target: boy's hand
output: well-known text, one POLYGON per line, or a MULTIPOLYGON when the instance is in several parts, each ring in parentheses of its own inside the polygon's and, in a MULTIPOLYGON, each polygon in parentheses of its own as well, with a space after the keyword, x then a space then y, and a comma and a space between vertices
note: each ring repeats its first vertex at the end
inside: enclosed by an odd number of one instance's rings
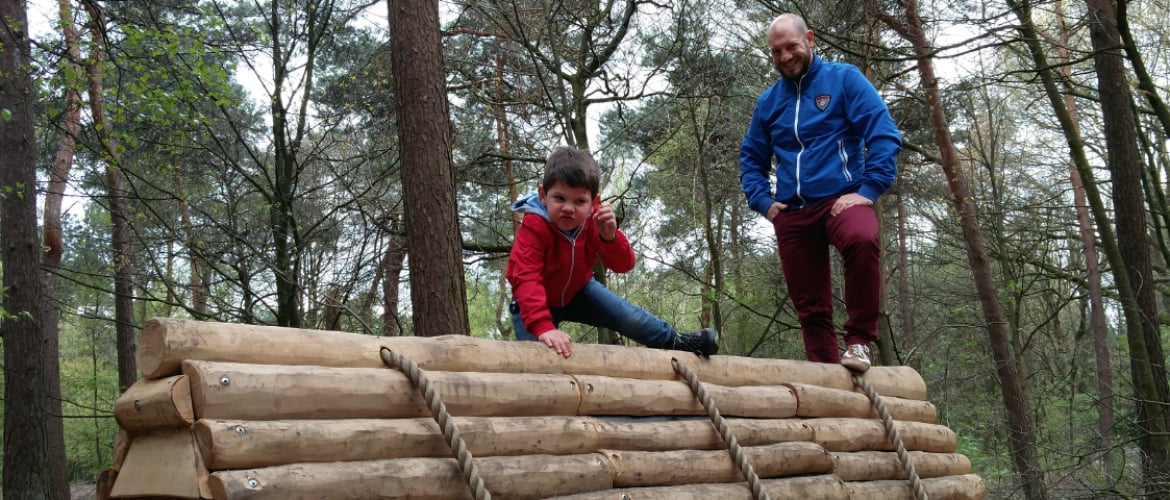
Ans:
POLYGON ((609 203, 602 203, 594 216, 594 220, 599 232, 601 239, 605 241, 611 241, 616 238, 617 228, 617 219, 609 203))
POLYGON ((558 329, 554 329, 546 332, 540 335, 539 340, 551 348, 558 354, 562 355, 564 358, 568 358, 572 355, 571 348, 572 341, 570 336, 565 332, 558 329))

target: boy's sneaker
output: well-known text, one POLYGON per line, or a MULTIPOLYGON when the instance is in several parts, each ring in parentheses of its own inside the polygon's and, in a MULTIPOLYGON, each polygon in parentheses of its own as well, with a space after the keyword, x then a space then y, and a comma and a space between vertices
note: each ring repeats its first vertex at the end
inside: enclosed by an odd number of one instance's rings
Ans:
POLYGON ((718 353, 718 334, 714 328, 704 328, 693 334, 678 334, 675 338, 672 349, 691 352, 706 357, 718 353))
POLYGON ((867 371, 871 366, 870 351, 868 346, 863 344, 852 344, 847 347, 841 358, 841 364, 847 368, 856 372, 863 373, 867 371))

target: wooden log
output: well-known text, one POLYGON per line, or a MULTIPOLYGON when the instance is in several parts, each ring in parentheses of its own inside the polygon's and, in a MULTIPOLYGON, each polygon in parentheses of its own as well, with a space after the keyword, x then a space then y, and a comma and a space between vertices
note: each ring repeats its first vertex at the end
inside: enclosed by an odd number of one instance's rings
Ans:
MULTIPOLYGON (((889 451, 895 449, 886 435, 884 425, 879 420, 858 419, 814 418, 801 421, 813 430, 813 441, 834 452, 858 451, 889 451)), ((945 426, 915 422, 895 421, 895 427, 907 450, 915 450, 936 453, 953 453, 957 447, 957 438, 954 432, 945 426)))
POLYGON ((101 471, 97 477, 95 491, 95 500, 109 500, 111 491, 118 474, 116 470, 112 468, 106 468, 101 471))
MULTIPOLYGON (((611 500, 615 499, 632 500, 754 500, 753 493, 745 481, 740 483, 706 484, 617 489, 554 497, 557 500, 611 500)), ((862 496, 851 496, 849 485, 833 475, 811 476, 762 480, 762 484, 772 500, 848 500, 852 498, 869 498, 862 496)))
MULTIPOLYGON (((621 487, 679 485, 701 483, 732 483, 745 480, 728 450, 684 450, 651 452, 606 450, 602 451, 615 466, 614 487, 621 487)), ((833 471, 834 463, 828 452, 815 443, 797 442, 742 448, 744 455, 760 478, 769 478, 802 474, 827 474, 833 471)))
MULTIPOLYGON (((928 498, 932 500, 983 500, 987 489, 978 475, 969 474, 967 475, 953 476, 925 479, 922 482, 928 498)), ((864 481, 847 483, 849 487, 853 489, 853 498, 863 498, 869 500, 902 500, 915 497, 908 481, 900 480, 884 480, 880 481, 864 481)))
POLYGON ((115 404, 114 417, 121 428, 130 431, 137 431, 155 428, 186 428, 195 422, 189 381, 184 375, 177 375, 161 379, 139 379, 120 396, 115 404))
MULTIPOLYGON (((648 348, 582 344, 574 347, 574 356, 565 360, 540 343, 487 340, 461 335, 434 337, 378 337, 342 332, 156 318, 147 322, 140 335, 137 353, 138 365, 145 377, 153 379, 178 374, 183 360, 226 361, 230 362, 368 368, 384 367, 379 351, 384 346, 403 354, 428 371, 458 371, 595 375, 652 380, 678 380, 670 360, 676 359, 693 369, 704 382, 725 386, 772 385, 802 383, 853 391, 851 373, 842 366, 791 360, 781 360, 718 355, 705 359, 686 353, 648 348)), ((925 381, 910 367, 875 367, 863 377, 882 395, 918 400, 926 400, 925 381)))
MULTIPOLYGON (((577 379, 582 389, 582 400, 578 413, 584 415, 705 415, 706 411, 689 386, 681 382, 649 381, 637 379, 579 375, 577 379)), ((785 386, 749 386, 733 387, 705 384, 705 389, 723 414, 745 417, 766 418, 789 418, 796 415, 797 400, 791 389, 785 386)))
POLYGON ((120 429, 114 440, 113 447, 113 467, 114 471, 118 471, 124 462, 133 438, 130 433, 123 429, 120 429))
MULTIPOLYGON (((190 380, 196 416, 201 419, 279 420, 284 419, 398 418, 430 416, 430 411, 404 374, 389 368, 339 368, 312 366, 266 365, 188 360, 184 362, 184 372, 190 380)), ((428 377, 452 416, 478 416, 572 415, 596 413, 613 414, 615 408, 636 416, 670 414, 705 415, 705 411, 683 381, 618 379, 611 377, 590 377, 588 384, 579 382, 576 376, 564 375, 452 372, 429 372, 428 377), (628 404, 632 396, 658 394, 654 407, 628 404), (584 392, 590 392, 587 405, 583 403, 584 392)), ((726 416, 782 418, 793 416, 796 405, 790 390, 782 386, 758 386, 724 387, 707 385, 707 391, 718 397, 718 408, 726 416)))
MULTIPOLYGON (((419 500, 473 499, 454 459, 424 458, 407 458, 353 462, 307 463, 243 470, 217 471, 212 474, 210 482, 214 499, 270 499, 291 500, 308 499, 361 500, 373 498, 409 498, 419 500)), ((481 477, 494 498, 526 500, 612 488, 613 467, 599 454, 561 456, 527 455, 522 456, 477 458, 476 463, 481 477)))
POLYGON ((157 496, 190 499, 211 498, 207 483, 208 472, 196 446, 190 429, 162 429, 135 435, 121 468, 118 472, 110 494, 111 498, 157 496))
MULTIPOLYGON (((831 453, 835 464, 834 474, 846 481, 869 481, 907 479, 907 474, 896 452, 868 451, 859 452, 831 453)), ((920 479, 971 474, 972 468, 969 459, 962 454, 909 451, 908 455, 920 479)))
MULTIPOLYGON (((757 358, 734 356, 713 356, 710 363, 698 363, 694 357, 681 356, 677 358, 695 370, 702 381, 714 384, 731 386, 750 385, 777 385, 789 383, 800 383, 849 391, 856 390, 852 381, 852 372, 838 364, 816 363, 800 360, 757 358)), ((927 391, 924 379, 913 368, 905 366, 874 366, 862 376, 880 394, 914 400, 927 400, 927 391)))
MULTIPOLYGON (((796 415, 801 417, 864 418, 878 419, 878 415, 867 396, 861 393, 804 384, 785 384, 792 388, 797 400, 796 415)), ((937 411, 933 404, 926 401, 910 400, 884 395, 880 398, 894 420, 921 422, 931 424, 936 423, 937 411)))
MULTIPOLYGON (((726 446, 713 424, 705 416, 690 420, 664 421, 645 420, 627 421, 602 420, 597 424, 599 448, 638 451, 654 451, 680 449, 721 449, 726 446)), ((813 435, 812 428, 804 425, 801 420, 727 418, 726 423, 739 444, 746 446, 756 446, 783 442, 812 441, 813 435)))
MULTIPOLYGON (((194 426, 197 444, 211 470, 253 468, 304 462, 350 461, 415 457, 450 457, 452 452, 432 418, 401 418, 394 419, 282 420, 274 421, 201 419, 194 426)), ((543 416, 539 417, 454 417, 454 423, 474 456, 543 454, 560 455, 589 453, 604 449, 639 451, 660 451, 686 449, 719 450, 727 448, 714 426, 704 417, 681 421, 665 421, 650 419, 617 422, 601 418, 568 416, 543 416)), ((727 418, 729 428, 742 446, 758 446, 786 442, 812 442, 813 430, 796 420, 727 418)))
MULTIPOLYGON (((425 457, 451 458, 453 453, 432 418, 399 419, 285 420, 272 421, 200 420, 195 424, 196 439, 209 466, 212 470, 254 468, 303 462, 353 461, 396 458, 425 457)), ((455 417, 453 421, 471 453, 476 457, 538 454, 563 455, 591 453, 598 450, 597 420, 587 417, 563 416, 537 417, 455 417)))
MULTIPOLYGON (((184 372, 191 380, 196 414, 199 419, 302 419, 430 417, 430 410, 405 375, 391 368, 337 368, 310 366, 265 365, 195 361, 185 361, 184 372)), ((491 373, 431 372, 428 376, 450 413, 461 416, 546 415, 574 415, 580 402, 580 392, 571 376, 534 374, 520 375, 491 373)))

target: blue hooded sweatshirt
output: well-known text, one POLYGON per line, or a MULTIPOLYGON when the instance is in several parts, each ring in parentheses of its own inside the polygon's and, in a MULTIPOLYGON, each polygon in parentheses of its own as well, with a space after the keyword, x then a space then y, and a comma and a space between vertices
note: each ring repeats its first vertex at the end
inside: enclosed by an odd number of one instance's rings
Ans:
POLYGON ((783 77, 759 96, 740 149, 741 183, 750 208, 764 215, 775 200, 787 204, 789 209, 800 209, 839 195, 855 192, 874 201, 889 188, 896 176, 896 158, 902 147, 901 136, 885 104, 870 82, 851 64, 824 62, 814 54, 811 66, 798 81, 783 77), (772 171, 775 157, 775 184, 770 178, 772 171))

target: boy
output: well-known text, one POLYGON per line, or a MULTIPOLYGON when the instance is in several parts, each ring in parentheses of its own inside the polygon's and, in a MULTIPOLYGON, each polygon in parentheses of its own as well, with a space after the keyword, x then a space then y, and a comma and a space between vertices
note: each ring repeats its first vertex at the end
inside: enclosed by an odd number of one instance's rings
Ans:
POLYGON ((539 340, 565 358, 571 357, 571 336, 557 328, 560 322, 569 321, 612 329, 649 347, 684 350, 708 357, 718 351, 715 329, 705 328, 694 334, 680 334, 668 323, 617 296, 593 279, 592 267, 599 257, 606 268, 617 273, 626 273, 634 267, 635 255, 625 235, 617 229, 616 217, 609 204, 601 204, 599 195, 600 167, 590 155, 575 148, 562 146, 555 149, 546 162, 543 181, 537 192, 514 202, 513 210, 524 214, 513 244, 505 273, 515 296, 510 308, 517 340, 539 340))

